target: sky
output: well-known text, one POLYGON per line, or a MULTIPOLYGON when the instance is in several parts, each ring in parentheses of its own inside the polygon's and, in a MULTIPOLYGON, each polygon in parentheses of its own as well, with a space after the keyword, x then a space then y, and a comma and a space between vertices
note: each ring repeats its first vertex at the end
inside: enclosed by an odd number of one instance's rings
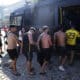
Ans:
POLYGON ((13 4, 22 0, 0 0, 0 6, 5 6, 13 4))

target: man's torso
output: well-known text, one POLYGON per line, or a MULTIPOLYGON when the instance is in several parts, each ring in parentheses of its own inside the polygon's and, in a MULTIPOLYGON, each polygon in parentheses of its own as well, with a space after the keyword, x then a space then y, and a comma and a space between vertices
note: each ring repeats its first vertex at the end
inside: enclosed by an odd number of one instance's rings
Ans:
POLYGON ((58 46, 65 46, 65 33, 60 31, 61 32, 56 32, 56 41, 58 42, 56 42, 58 46))
POLYGON ((15 39, 16 37, 16 35, 10 32, 8 35, 8 49, 15 49, 17 45, 17 43, 15 39))
POLYGON ((67 30, 66 33, 67 42, 66 40, 67 45, 74 45, 72 46, 76 45, 76 40, 78 36, 78 31, 74 30, 67 30))

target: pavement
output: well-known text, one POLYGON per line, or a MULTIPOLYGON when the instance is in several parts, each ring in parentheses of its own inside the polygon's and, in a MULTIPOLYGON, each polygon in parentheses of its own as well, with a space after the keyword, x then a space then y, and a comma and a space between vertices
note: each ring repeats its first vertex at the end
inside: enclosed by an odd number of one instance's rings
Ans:
POLYGON ((4 58, 0 59, 0 80, 80 80, 80 61, 78 60, 76 60, 74 66, 68 66, 67 62, 65 65, 66 71, 64 72, 59 71, 58 68, 58 58, 55 56, 53 56, 51 60, 51 64, 49 67, 48 65, 47 74, 43 76, 39 74, 40 67, 38 63, 37 62, 36 57, 36 53, 34 53, 33 65, 35 69, 36 73, 37 74, 33 76, 29 76, 27 73, 26 64, 26 60, 24 55, 22 53, 19 57, 17 63, 17 68, 18 70, 21 74, 21 76, 17 76, 19 77, 13 75, 11 72, 11 71, 8 66, 8 65, 10 62, 10 61, 9 57, 7 53, 6 53, 2 55, 4 56, 2 57, 4 58))

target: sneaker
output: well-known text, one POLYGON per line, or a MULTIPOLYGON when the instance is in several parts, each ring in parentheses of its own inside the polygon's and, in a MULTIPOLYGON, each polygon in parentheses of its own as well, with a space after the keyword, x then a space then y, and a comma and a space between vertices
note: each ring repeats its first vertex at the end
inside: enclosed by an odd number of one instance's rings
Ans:
POLYGON ((65 71, 65 70, 63 66, 59 66, 59 70, 61 71, 65 71))

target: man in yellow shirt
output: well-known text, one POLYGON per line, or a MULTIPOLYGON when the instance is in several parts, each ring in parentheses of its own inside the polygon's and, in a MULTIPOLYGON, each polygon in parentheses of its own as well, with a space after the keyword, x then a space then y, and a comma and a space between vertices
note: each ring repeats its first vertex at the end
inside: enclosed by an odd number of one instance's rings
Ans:
POLYGON ((71 54, 70 59, 70 64, 72 64, 74 56, 74 51, 76 48, 76 42, 77 38, 79 35, 78 31, 73 27, 75 26, 73 26, 68 30, 66 32, 66 44, 68 48, 68 50, 69 50, 71 54))

